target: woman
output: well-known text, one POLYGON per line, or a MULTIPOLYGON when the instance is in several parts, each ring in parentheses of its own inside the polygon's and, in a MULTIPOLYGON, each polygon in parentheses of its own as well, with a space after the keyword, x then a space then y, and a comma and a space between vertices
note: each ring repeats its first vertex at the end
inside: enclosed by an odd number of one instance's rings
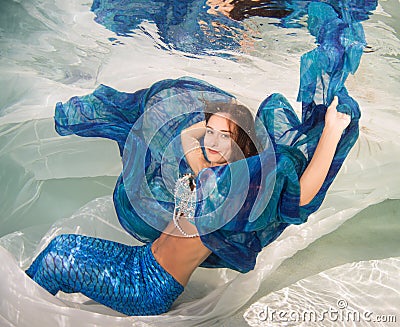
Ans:
MULTIPOLYGON (((158 238, 144 246, 130 246, 105 240, 78 235, 61 235, 52 240, 46 249, 42 251, 26 272, 35 281, 54 295, 59 291, 70 292, 81 292, 96 301, 128 315, 152 315, 167 312, 186 286, 193 271, 212 254, 212 247, 203 243, 195 224, 196 185, 194 181, 204 169, 226 165, 235 161, 257 155, 258 151, 253 117, 247 108, 232 102, 228 103, 213 102, 206 105, 205 112, 205 120, 196 123, 181 131, 180 138, 185 159, 192 171, 192 175, 186 175, 178 179, 175 192, 175 205, 173 217, 158 238)), ((300 196, 298 206, 305 206, 315 197, 325 180, 335 154, 336 149, 343 132, 350 123, 350 116, 337 111, 338 98, 336 97, 325 113, 325 123, 313 156, 300 178, 300 196)))

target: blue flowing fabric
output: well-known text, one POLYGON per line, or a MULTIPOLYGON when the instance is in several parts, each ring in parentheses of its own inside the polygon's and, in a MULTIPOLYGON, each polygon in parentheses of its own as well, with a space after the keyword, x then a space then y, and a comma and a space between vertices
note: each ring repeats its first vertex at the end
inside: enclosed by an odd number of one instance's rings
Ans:
MULTIPOLYGON (((306 221, 308 216, 319 208, 329 187, 358 136, 359 106, 348 94, 344 84, 348 74, 356 72, 365 43, 362 25, 350 15, 344 4, 337 10, 325 3, 313 2, 308 7, 310 32, 316 36, 319 47, 301 57, 300 88, 298 98, 303 105, 301 122, 286 99, 281 94, 273 94, 262 102, 257 112, 257 137, 264 147, 259 155, 238 161, 228 165, 205 169, 198 174, 196 182, 199 201, 196 207, 196 224, 204 244, 213 252, 202 264, 203 267, 227 267, 244 273, 254 268, 257 255, 264 247, 276 239, 289 224, 300 224, 306 221), (326 179, 316 197, 306 206, 299 206, 300 190, 299 179, 312 157, 323 129, 326 109, 336 94, 339 98, 339 111, 351 114, 352 121, 343 133, 326 179)), ((203 81, 187 77, 174 80, 162 80, 148 88, 132 93, 123 93, 101 84, 92 94, 73 98, 64 104, 58 103, 56 107, 55 120, 57 132, 62 135, 76 134, 82 136, 110 138, 118 143, 124 164, 124 170, 117 182, 114 192, 114 201, 117 214, 122 225, 128 232, 141 241, 148 243, 156 239, 172 217, 174 202, 171 186, 178 176, 191 171, 184 158, 179 140, 181 130, 204 118, 204 101, 229 101, 233 96, 203 81)))

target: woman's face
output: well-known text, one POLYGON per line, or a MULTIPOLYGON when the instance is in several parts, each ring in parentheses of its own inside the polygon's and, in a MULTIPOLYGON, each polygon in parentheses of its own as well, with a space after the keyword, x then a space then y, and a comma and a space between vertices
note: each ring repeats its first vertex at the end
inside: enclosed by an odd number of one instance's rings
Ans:
POLYGON ((211 116, 208 121, 206 127, 206 133, 204 139, 204 146, 206 151, 207 157, 213 166, 217 165, 221 165, 225 164, 230 161, 232 154, 233 133, 230 129, 231 122, 228 118, 227 119, 228 115, 223 113, 219 113, 211 116))

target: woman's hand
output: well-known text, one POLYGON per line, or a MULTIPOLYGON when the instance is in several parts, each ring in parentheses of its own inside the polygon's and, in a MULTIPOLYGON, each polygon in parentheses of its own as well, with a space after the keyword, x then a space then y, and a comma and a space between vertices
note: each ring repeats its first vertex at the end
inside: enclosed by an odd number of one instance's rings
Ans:
POLYGON ((196 176, 202 169, 210 167, 210 163, 205 159, 202 151, 199 139, 205 135, 206 129, 206 121, 201 121, 196 123, 185 129, 181 133, 181 138, 182 148, 187 161, 196 176))
POLYGON ((341 134, 344 130, 349 124, 351 120, 351 119, 350 115, 338 112, 336 108, 338 104, 338 98, 336 95, 328 108, 327 109, 325 117, 325 128, 328 128, 329 130, 336 131, 341 134))
POLYGON ((205 121, 201 121, 199 122, 194 124, 183 130, 182 130, 181 134, 185 134, 190 136, 191 137, 195 137, 193 138, 199 139, 205 135, 206 129, 206 123, 205 121))

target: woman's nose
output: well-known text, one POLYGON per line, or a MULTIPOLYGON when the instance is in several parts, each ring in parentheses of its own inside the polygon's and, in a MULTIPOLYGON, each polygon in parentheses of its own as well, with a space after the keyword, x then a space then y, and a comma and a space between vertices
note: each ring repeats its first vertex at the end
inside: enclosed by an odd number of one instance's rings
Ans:
POLYGON ((214 134, 211 139, 211 143, 210 141, 212 147, 217 147, 218 145, 218 135, 214 134))

